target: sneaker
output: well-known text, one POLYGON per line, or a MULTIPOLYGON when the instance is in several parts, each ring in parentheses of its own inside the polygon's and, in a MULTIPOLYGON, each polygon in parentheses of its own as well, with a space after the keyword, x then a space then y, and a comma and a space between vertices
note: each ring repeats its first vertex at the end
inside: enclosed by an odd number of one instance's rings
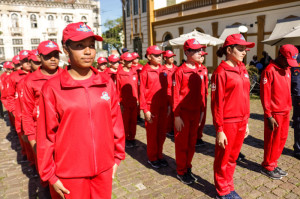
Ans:
POLYGON ((289 174, 287 172, 278 167, 277 168, 276 166, 275 171, 281 175, 282 176, 286 176, 289 174))
POLYGON ((240 161, 246 160, 245 159, 245 155, 241 153, 240 152, 237 160, 240 161))
POLYGON ((267 169, 263 168, 261 169, 261 173, 267 176, 272 179, 282 179, 282 176, 274 170, 272 171, 268 171, 267 169))
POLYGON ((231 193, 230 193, 233 199, 242 199, 235 191, 231 191, 231 193))
POLYGON ((129 140, 131 143, 133 147, 134 147, 138 146, 136 144, 136 140, 135 139, 133 140, 129 140))
POLYGON ((131 141, 132 140, 126 140, 125 143, 125 148, 133 148, 134 147, 131 141))
POLYGON ((187 175, 188 175, 194 180, 192 181, 196 181, 199 179, 192 173, 191 168, 188 168, 187 171, 187 175))
POLYGON ((216 198, 217 199, 234 199, 231 194, 230 192, 229 194, 221 196, 217 195, 216 198))
POLYGON ((196 146, 195 144, 196 148, 198 146, 204 146, 205 144, 203 140, 201 139, 197 139, 196 146))
POLYGON ((152 161, 148 160, 148 162, 153 168, 157 169, 161 167, 161 165, 159 161, 160 160, 152 161))
POLYGON ((174 137, 174 131, 170 131, 172 132, 168 132, 167 135, 169 137, 174 137))
POLYGON ((299 160, 300 160, 300 153, 294 153, 294 157, 299 160))
POLYGON ((168 162, 164 159, 160 159, 158 160, 161 166, 161 167, 165 167, 169 166, 168 162))
POLYGON ((190 178, 192 177, 186 174, 188 173, 183 174, 185 175, 181 175, 177 174, 177 178, 183 183, 188 185, 193 183, 194 182, 192 178, 190 178))

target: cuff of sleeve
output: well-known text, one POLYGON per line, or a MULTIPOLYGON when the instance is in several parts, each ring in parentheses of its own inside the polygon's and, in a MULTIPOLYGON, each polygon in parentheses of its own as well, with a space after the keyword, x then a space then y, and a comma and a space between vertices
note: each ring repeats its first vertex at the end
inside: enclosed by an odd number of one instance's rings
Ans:
POLYGON ((48 180, 51 185, 55 184, 59 179, 58 178, 56 175, 54 175, 48 180))
POLYGON ((29 135, 27 136, 29 141, 36 140, 36 136, 34 135, 29 135))
POLYGON ((218 134, 218 132, 221 132, 223 131, 223 127, 221 126, 217 126, 217 130, 216 128, 218 134))
POLYGON ((121 161, 120 159, 116 158, 115 159, 115 163, 119 166, 121 161))
POLYGON ((142 112, 146 113, 150 111, 146 108, 142 110, 144 111, 142 112))
POLYGON ((269 112, 265 112, 266 119, 267 118, 272 117, 272 114, 269 112))

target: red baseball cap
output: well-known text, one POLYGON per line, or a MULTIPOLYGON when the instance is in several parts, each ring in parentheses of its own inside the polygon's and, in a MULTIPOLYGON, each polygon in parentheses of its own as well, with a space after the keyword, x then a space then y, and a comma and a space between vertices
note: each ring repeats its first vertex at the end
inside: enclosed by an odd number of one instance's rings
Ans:
POLYGON ((116 62, 120 61, 120 57, 118 55, 114 54, 113 54, 108 57, 108 61, 113 63, 116 62))
POLYGON ((97 35, 95 35, 89 26, 82 22, 78 22, 78 23, 69 23, 63 31, 63 43, 66 43, 67 40, 78 41, 85 39, 89 37, 93 37, 98 41, 102 41, 103 39, 101 36, 97 35))
POLYGON ((57 43, 53 41, 49 40, 46 41, 44 41, 40 43, 37 49, 38 53, 40 54, 47 55, 52 52, 54 51, 58 51, 60 53, 62 52, 60 51, 57 43))
POLYGON ((152 46, 150 46, 147 48, 146 55, 157 54, 155 55, 159 54, 162 54, 162 52, 159 48, 158 46, 154 45, 152 46))
POLYGON ((289 65, 293 67, 295 67, 299 66, 298 61, 297 63, 297 59, 299 52, 298 50, 294 45, 288 44, 281 46, 279 51, 280 51, 281 54, 286 58, 289 65))
POLYGON ((97 60, 97 62, 98 64, 107 63, 107 59, 104 57, 99 57, 97 60))
POLYGON ((204 55, 208 55, 208 53, 204 51, 201 51, 201 55, 204 56, 204 55))
POLYGON ((19 52, 19 59, 20 61, 24 59, 28 58, 30 51, 28 50, 23 50, 19 52))
POLYGON ((20 64, 20 59, 19 55, 15 55, 12 60, 13 64, 16 64, 14 65, 19 64, 20 64))
POLYGON ((164 51, 163 54, 164 57, 169 57, 167 58, 172 57, 177 55, 175 54, 170 50, 166 50, 168 51, 164 51))
POLYGON ((135 58, 131 53, 127 52, 125 52, 125 53, 121 55, 121 59, 125 60, 126 61, 131 61, 135 59, 135 58))
POLYGON ((243 45, 247 47, 248 48, 253 48, 255 45, 255 43, 251 42, 247 42, 242 34, 231 34, 233 35, 229 35, 226 39, 223 45, 223 47, 225 47, 231 45, 237 44, 239 45, 243 45))
POLYGON ((6 69, 13 69, 14 67, 12 63, 12 62, 11 62, 8 61, 4 63, 3 68, 6 69))
POLYGON ((38 52, 38 51, 39 50, 35 49, 30 51, 28 59, 30 60, 37 61, 41 61, 37 58, 38 52))
POLYGON ((140 57, 138 53, 137 52, 133 52, 132 55, 134 58, 135 59, 140 57))
POLYGON ((201 45, 197 40, 193 38, 194 39, 190 39, 186 40, 183 47, 184 47, 184 51, 188 50, 189 49, 196 49, 194 50, 202 48, 206 48, 206 47, 205 45, 201 45))

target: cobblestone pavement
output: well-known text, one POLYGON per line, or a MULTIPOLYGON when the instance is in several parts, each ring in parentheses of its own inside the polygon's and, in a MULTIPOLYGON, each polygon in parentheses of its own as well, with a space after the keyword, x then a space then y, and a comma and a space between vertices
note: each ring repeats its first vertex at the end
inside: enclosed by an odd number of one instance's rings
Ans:
MULTIPOLYGON (((146 139, 145 130, 143 126, 138 124, 137 133, 137 141, 138 147, 127 150, 126 160, 121 163, 118 170, 117 176, 113 183, 113 193, 112 198, 172 198, 170 199, 183 198, 191 199, 196 198, 213 198, 216 194, 213 183, 213 169, 215 133, 212 123, 212 118, 209 110, 208 112, 207 125, 205 126, 203 139, 207 145, 201 148, 197 148, 193 161, 193 171, 199 178, 198 182, 190 186, 184 185, 176 179, 175 151, 173 139, 167 138, 164 147, 164 153, 165 157, 169 163, 170 167, 157 170, 151 169, 147 163, 146 148, 146 139)), ((251 119, 249 120, 250 136, 246 139, 242 148, 242 153, 246 155, 246 160, 238 163, 234 177, 236 191, 245 199, 272 199, 277 198, 296 199, 300 199, 300 161, 292 157, 293 133, 293 129, 289 128, 289 136, 284 150, 279 162, 279 166, 285 170, 287 170, 289 174, 281 180, 272 180, 260 174, 260 166, 263 156, 263 114, 261 105, 259 100, 251 100, 251 119)), ((18 143, 18 139, 6 123, 7 119, 0 121, 0 198, 6 198, 10 199, 21 198, 35 198, 41 191, 39 182, 36 178, 28 179, 28 169, 29 167, 27 163, 20 163, 20 146, 18 143)))

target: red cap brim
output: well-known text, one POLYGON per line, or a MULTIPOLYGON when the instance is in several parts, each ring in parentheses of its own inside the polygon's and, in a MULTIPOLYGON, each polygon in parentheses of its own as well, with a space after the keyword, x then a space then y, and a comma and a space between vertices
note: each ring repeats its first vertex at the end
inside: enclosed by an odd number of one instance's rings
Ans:
POLYGON ((299 66, 298 62, 294 59, 287 59, 287 63, 288 61, 289 66, 294 67, 295 67, 299 66))
POLYGON ((97 35, 96 35, 91 31, 92 32, 88 32, 85 34, 79 34, 75 36, 69 38, 70 40, 75 41, 80 41, 85 39, 89 37, 94 37, 95 39, 95 40, 99 41, 103 41, 103 38, 101 36, 97 35))

